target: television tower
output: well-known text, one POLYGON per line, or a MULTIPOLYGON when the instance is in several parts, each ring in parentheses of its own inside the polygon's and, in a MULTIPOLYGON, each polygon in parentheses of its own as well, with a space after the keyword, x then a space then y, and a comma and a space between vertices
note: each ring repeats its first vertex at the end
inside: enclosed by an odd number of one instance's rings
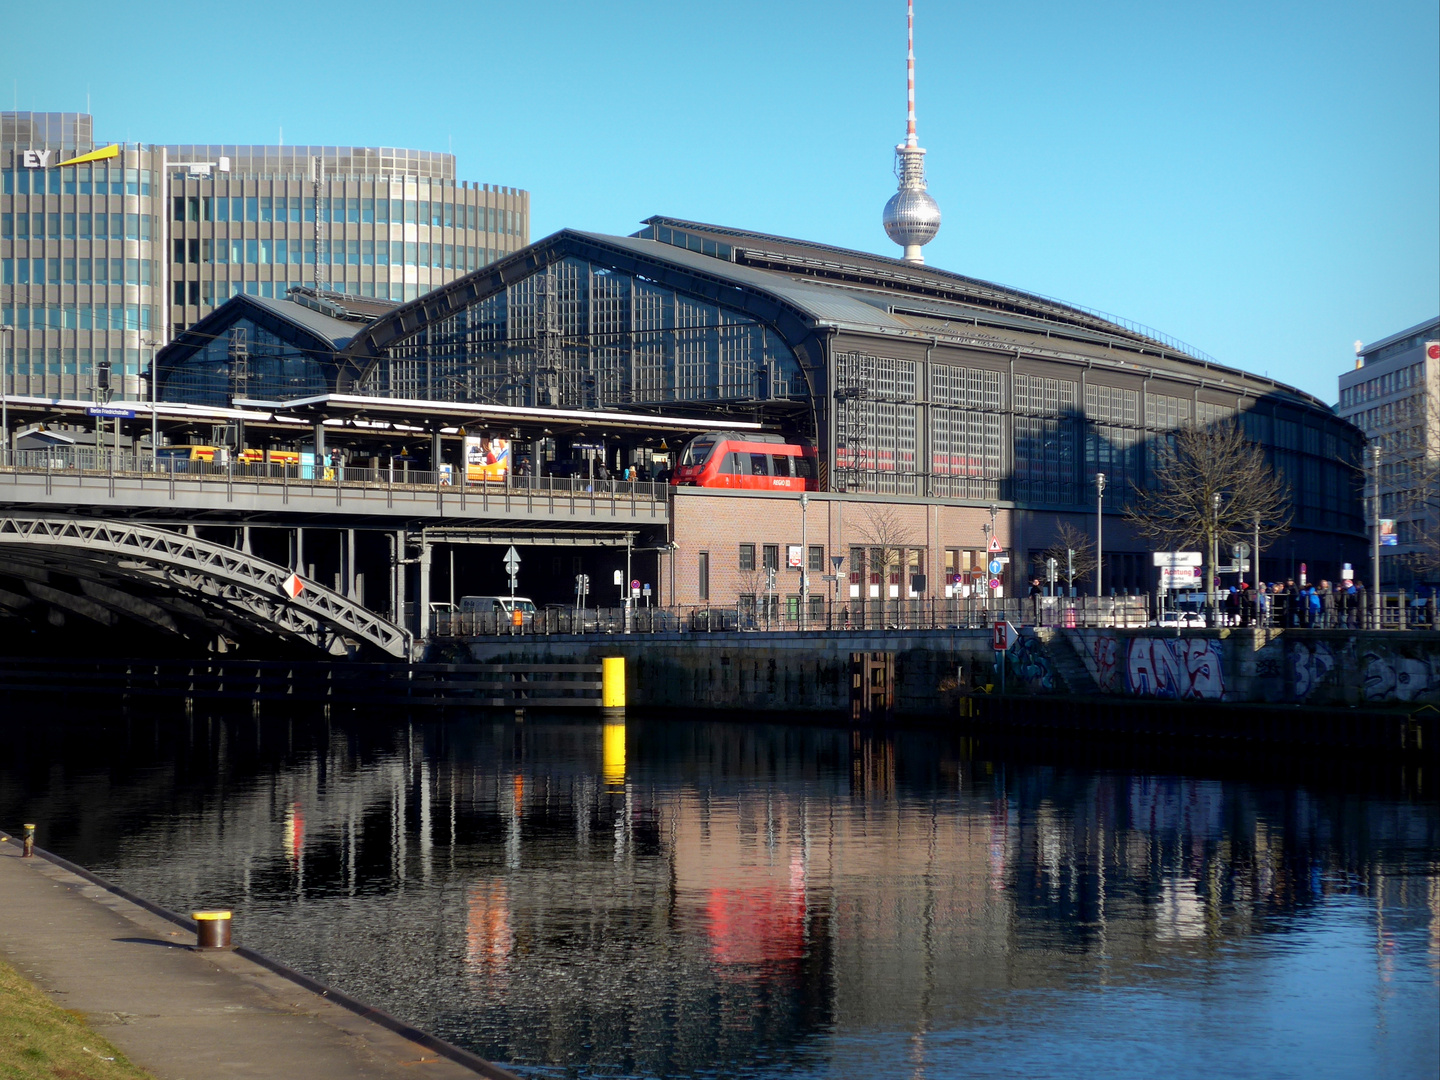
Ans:
POLYGON ((916 130, 914 93, 913 0, 907 0, 907 126, 905 142, 896 146, 895 172, 899 180, 898 189, 885 206, 883 217, 884 228, 891 240, 903 247, 903 261, 914 264, 924 264, 921 246, 933 239, 940 227, 941 215, 937 204, 927 191, 923 159, 926 151, 919 147, 916 130))

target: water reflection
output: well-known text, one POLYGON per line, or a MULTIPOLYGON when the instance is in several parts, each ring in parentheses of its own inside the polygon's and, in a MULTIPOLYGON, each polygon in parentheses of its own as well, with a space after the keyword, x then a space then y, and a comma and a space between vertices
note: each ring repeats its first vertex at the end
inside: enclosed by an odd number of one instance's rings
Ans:
POLYGON ((50 846, 172 907, 233 906, 242 940, 458 1042, 538 1076, 1069 1074, 1086 1059, 1122 1076, 1179 1071, 1197 1061, 1242 1072, 1327 1076, 1382 1059, 1396 1075, 1435 1073, 1440 1002, 1440 817, 1434 803, 1322 785, 1225 781, 1148 771, 1111 771, 992 755, 950 735, 688 722, 497 722, 488 718, 421 724, 136 719, 79 732, 74 724, 24 734, 0 772, 0 821, 37 820, 50 846))

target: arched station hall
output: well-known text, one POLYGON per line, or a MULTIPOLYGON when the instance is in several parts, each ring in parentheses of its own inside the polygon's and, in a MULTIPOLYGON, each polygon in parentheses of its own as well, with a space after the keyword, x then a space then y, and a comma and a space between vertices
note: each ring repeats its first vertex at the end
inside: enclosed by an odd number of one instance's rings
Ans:
MULTIPOLYGON (((630 465, 650 477, 675 464, 677 447, 700 427, 754 425, 814 448, 815 474, 806 509, 798 492, 676 487, 671 535, 646 539, 674 545, 643 572, 659 603, 730 605, 762 589, 765 566, 778 565, 777 594, 798 603, 800 560, 811 567, 812 598, 943 597, 959 590, 955 579, 984 564, 990 527, 1010 560, 1002 576, 1006 596, 1023 585, 1063 521, 1094 536, 1097 473, 1105 473, 1104 591, 1151 593, 1156 582, 1150 548, 1129 533, 1121 514, 1134 486, 1148 484, 1155 444, 1181 425, 1236 417, 1287 480, 1293 497, 1293 528, 1261 557, 1262 578, 1289 578, 1304 561, 1311 579, 1339 578, 1342 563, 1364 564, 1367 546, 1360 493, 1364 436, 1317 397, 1228 366, 1161 334, 1044 297, 926 266, 792 239, 655 216, 631 237, 564 230, 400 306, 299 294, 284 302, 239 296, 179 336, 158 358, 161 399, 218 405, 240 398, 277 400, 333 397, 410 401, 534 411, 504 426, 522 470, 560 473, 601 456, 614 476, 630 465), (545 423, 551 410, 658 419, 604 435, 545 423), (232 361, 236 328, 247 344, 242 380, 232 361)), ((565 580, 526 588, 563 601, 571 587, 565 580)), ((442 460, 462 451, 436 435, 442 460)))

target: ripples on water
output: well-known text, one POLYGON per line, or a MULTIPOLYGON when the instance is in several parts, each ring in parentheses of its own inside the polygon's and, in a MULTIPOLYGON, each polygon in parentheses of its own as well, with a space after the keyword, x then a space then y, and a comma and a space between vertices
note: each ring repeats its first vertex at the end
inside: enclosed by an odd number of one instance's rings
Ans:
POLYGON ((177 910, 221 904, 235 909, 238 940, 532 1077, 1166 1076, 1214 1071, 1265 1076, 1435 1076, 1440 1063, 1440 815, 1434 802, 1341 786, 1240 782, 1005 759, 951 735, 716 723, 452 720, 433 724, 130 718, 103 727, 74 721, 22 736, 0 768, 0 824, 38 821, 43 844, 177 910))

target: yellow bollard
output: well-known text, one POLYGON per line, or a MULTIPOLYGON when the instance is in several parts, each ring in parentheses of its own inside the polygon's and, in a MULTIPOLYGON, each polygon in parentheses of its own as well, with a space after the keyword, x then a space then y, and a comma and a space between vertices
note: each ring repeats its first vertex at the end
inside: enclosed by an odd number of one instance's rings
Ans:
MULTIPOLYGON (((33 857, 36 826, 35 824, 28 823, 23 826, 25 833, 23 841, 23 853, 22 857, 33 857)), ((623 702, 623 686, 622 688, 622 704, 623 702)))
POLYGON ((602 661, 602 707, 607 710, 623 710, 626 704, 625 657, 604 657, 602 661))

